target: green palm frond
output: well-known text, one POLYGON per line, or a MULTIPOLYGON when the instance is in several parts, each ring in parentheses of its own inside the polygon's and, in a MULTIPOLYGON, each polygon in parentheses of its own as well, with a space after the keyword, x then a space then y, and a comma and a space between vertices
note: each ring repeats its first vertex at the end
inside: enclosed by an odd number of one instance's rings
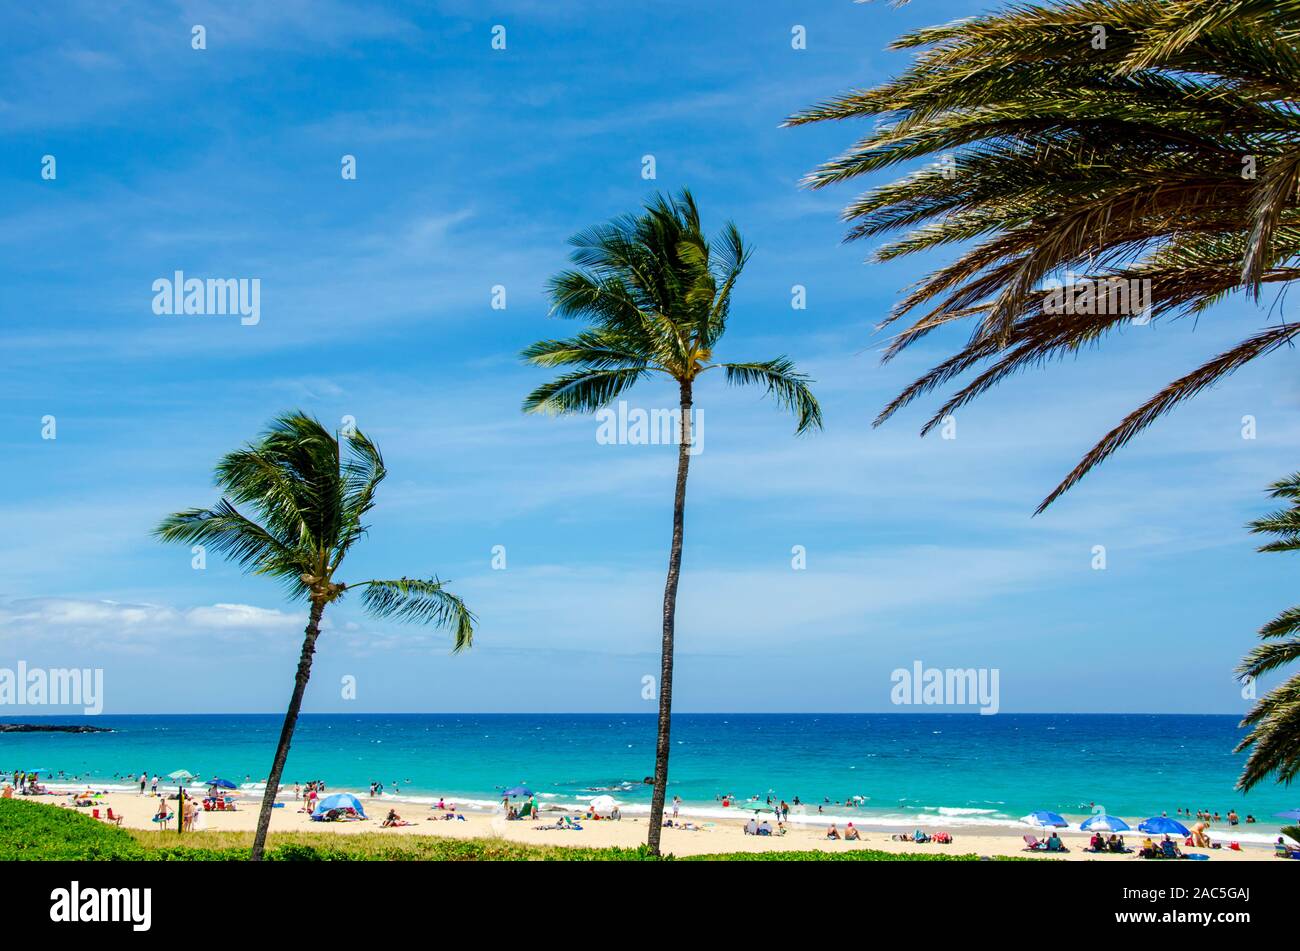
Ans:
POLYGON ((1300 334, 1300 324, 1281 326, 1264 331, 1228 350, 1166 387, 1130 414, 1087 453, 1077 466, 1040 504, 1035 514, 1041 513, 1057 498, 1075 484, 1089 471, 1175 405, 1193 396, 1211 384, 1234 371, 1260 355, 1282 346, 1300 334))
POLYGON ((296 537, 295 545, 320 550, 331 544, 344 520, 338 439, 317 420, 299 411, 277 418, 256 443, 225 456, 216 467, 216 483, 235 504, 252 506, 270 531, 282 537, 296 537))
POLYGON ((819 404, 808 386, 809 381, 806 376, 795 371, 794 364, 784 356, 770 361, 749 363, 726 363, 721 365, 725 371, 727 382, 733 385, 762 385, 780 406, 794 413, 797 419, 796 434, 801 434, 811 429, 820 429, 822 425, 822 416, 819 404))
POLYGON ((1246 791, 1270 777, 1287 785, 1300 775, 1300 675, 1296 675, 1264 696, 1244 719, 1242 725, 1250 728, 1236 748, 1236 752, 1250 751, 1246 764, 1237 783, 1238 788, 1246 791))
POLYGON ((203 546, 227 557, 245 571, 271 576, 285 582, 294 596, 303 596, 306 590, 300 579, 301 574, 312 567, 312 562, 304 557, 305 552, 291 548, 264 528, 243 515, 226 499, 222 499, 211 509, 191 509, 175 513, 165 518, 153 532, 163 542, 203 546))
MULTIPOLYGON (((1238 677, 1259 677, 1300 660, 1300 638, 1293 637, 1283 640, 1278 640, 1259 645, 1251 650, 1237 667, 1238 677)), ((1281 616, 1270 623, 1270 628, 1275 627, 1287 628, 1292 631, 1296 631, 1296 617, 1281 616)))
POLYGON ((535 365, 548 368, 569 365, 579 365, 592 369, 610 369, 646 367, 651 356, 638 350, 640 341, 635 337, 605 328, 585 331, 569 339, 540 341, 529 346, 522 353, 523 358, 535 365))
POLYGON ((1263 639, 1269 639, 1300 635, 1300 608, 1289 608, 1260 629, 1259 636, 1263 639))
MULTIPOLYGON (((1300 673, 1260 698, 1241 725, 1250 728, 1236 750, 1250 752, 1237 786, 1245 791, 1271 776, 1286 784, 1300 774, 1300 673)), ((1236 672, 1239 678, 1257 678, 1300 662, 1300 607, 1290 607, 1262 627, 1258 633, 1262 642, 1243 658, 1236 672)), ((1255 520, 1249 525, 1253 533, 1277 535, 1277 540, 1260 548, 1260 552, 1300 550, 1300 472, 1273 483, 1269 490, 1270 497, 1288 500, 1290 507, 1255 520)))
POLYGON ((630 388, 650 371, 642 366, 616 369, 585 369, 567 373, 535 388, 525 399, 523 406, 525 412, 560 414, 593 412, 606 405, 630 388))
POLYGON ((472 646, 475 618, 460 598, 448 591, 439 579, 423 580, 402 578, 397 580, 371 580, 352 587, 362 587, 362 602, 368 613, 379 618, 391 618, 431 625, 452 632, 454 639, 453 651, 457 652, 472 646))
MULTIPOLYGON (((872 119, 876 128, 806 177, 808 187, 822 188, 920 160, 934 163, 868 189, 845 209, 849 240, 889 236, 874 256, 883 261, 950 247, 956 256, 911 286, 881 326, 908 319, 884 352, 888 360, 935 330, 960 321, 974 324, 968 343, 906 387, 878 416, 877 424, 920 396, 974 374, 925 424, 925 432, 956 406, 964 405, 1015 372, 1075 353, 1131 323, 1134 313, 1051 314, 1042 306, 1047 283, 1073 273, 1089 281, 1107 277, 1151 282, 1151 319, 1193 318, 1237 290, 1255 294, 1300 278, 1300 115, 1292 105, 1300 95, 1300 2, 1293 0, 1062 0, 1016 4, 988 14, 910 32, 893 45, 914 52, 914 64, 878 87, 849 91, 791 117, 787 124, 872 119)), ((1098 444, 1047 502, 1176 403, 1271 349, 1270 329, 1169 386, 1098 444)))

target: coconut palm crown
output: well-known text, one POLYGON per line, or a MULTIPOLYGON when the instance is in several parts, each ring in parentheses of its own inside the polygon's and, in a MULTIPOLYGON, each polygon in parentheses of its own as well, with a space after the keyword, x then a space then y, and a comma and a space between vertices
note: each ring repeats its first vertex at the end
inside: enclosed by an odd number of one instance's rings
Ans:
POLYGON ((702 231, 698 209, 689 189, 676 197, 655 196, 640 215, 627 215, 575 235, 572 259, 578 268, 560 273, 548 283, 553 315, 587 320, 592 327, 566 339, 541 341, 523 350, 523 358, 539 367, 575 367, 535 389, 523 403, 527 412, 562 413, 593 412, 617 398, 639 381, 657 375, 670 377, 686 391, 706 371, 722 368, 730 385, 761 385, 779 404, 795 413, 797 434, 821 426, 821 410, 807 385, 809 381, 785 356, 758 362, 714 362, 714 350, 725 331, 734 288, 750 255, 735 225, 728 223, 713 242, 702 231))

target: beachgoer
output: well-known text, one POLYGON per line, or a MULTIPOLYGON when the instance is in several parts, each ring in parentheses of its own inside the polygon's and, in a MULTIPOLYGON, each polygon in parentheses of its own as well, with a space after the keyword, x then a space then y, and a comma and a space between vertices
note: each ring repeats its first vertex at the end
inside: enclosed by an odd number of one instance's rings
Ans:
POLYGON ((852 822, 849 822, 846 828, 844 837, 846 841, 860 841, 860 835, 859 831, 852 822))
POLYGON ((835 825, 836 824, 831 824, 826 834, 826 838, 829 839, 839 840, 841 837, 835 825))

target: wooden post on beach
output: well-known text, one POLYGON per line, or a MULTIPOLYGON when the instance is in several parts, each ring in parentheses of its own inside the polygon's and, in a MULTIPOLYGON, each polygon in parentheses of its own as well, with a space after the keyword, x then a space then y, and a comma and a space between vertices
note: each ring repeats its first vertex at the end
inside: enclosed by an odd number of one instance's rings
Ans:
POLYGON ((178 835, 183 833, 183 829, 185 816, 184 812, 185 800, 185 793, 183 785, 178 785, 178 811, 177 815, 178 823, 178 835))

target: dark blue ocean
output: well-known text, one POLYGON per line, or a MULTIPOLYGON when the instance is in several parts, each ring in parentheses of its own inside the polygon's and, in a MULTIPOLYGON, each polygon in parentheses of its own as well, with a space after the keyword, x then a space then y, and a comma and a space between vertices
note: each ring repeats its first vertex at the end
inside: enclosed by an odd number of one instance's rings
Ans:
MULTIPOLYGON (((1185 808, 1256 815, 1261 835, 1282 824, 1273 814, 1300 806, 1300 791, 1270 785, 1244 796, 1233 788, 1244 757, 1231 751, 1241 735, 1234 716, 891 714, 681 714, 674 718, 670 795, 679 795, 695 813, 717 815, 720 796, 798 798, 815 809, 880 824, 1010 824, 1032 810, 1047 809, 1081 819, 1097 804, 1116 815, 1134 819, 1185 808)), ((546 802, 573 803, 607 792, 636 812, 650 800, 642 780, 653 771, 655 721, 652 715, 587 714, 413 714, 405 715, 304 715, 300 720, 284 778, 288 784, 323 778, 331 790, 364 790, 376 780, 404 799, 490 803, 501 788, 526 783, 546 802)), ((115 731, 103 734, 0 734, 0 769, 37 769, 106 786, 122 784, 125 776, 188 770, 205 778, 218 775, 255 789, 268 770, 280 724, 279 715, 197 715, 189 716, 101 716, 92 721, 115 731)), ((76 718, 27 718, 34 722, 87 722, 76 718)))

